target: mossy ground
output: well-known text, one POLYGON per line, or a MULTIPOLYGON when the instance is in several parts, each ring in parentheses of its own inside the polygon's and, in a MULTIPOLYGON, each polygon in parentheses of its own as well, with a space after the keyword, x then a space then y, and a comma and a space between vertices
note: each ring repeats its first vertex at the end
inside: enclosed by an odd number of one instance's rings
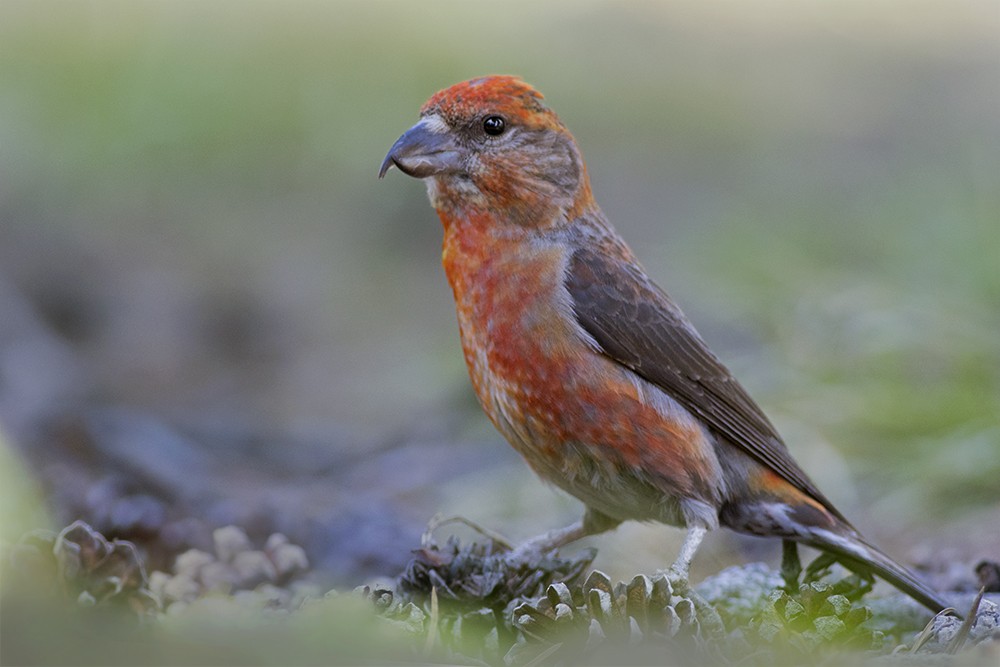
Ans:
POLYGON ((491 543, 462 545, 452 538, 444 547, 428 542, 417 550, 408 568, 393 581, 361 586, 350 592, 325 591, 312 580, 302 550, 277 534, 258 550, 235 526, 217 530, 215 553, 190 551, 178 557, 170 573, 157 571, 148 576, 139 553, 129 542, 109 541, 81 521, 57 534, 35 532, 4 550, 4 642, 3 664, 164 664, 277 664, 414 662, 437 661, 459 664, 522 665, 626 664, 656 662, 754 665, 855 662, 893 655, 919 659, 955 654, 966 665, 995 654, 1000 643, 1000 612, 993 601, 981 601, 974 622, 966 628, 954 617, 913 614, 912 604, 897 596, 898 610, 884 607, 878 616, 864 603, 871 584, 854 576, 805 582, 795 591, 782 590, 779 574, 760 565, 732 568, 691 588, 660 573, 617 584, 590 566, 594 553, 587 550, 568 560, 553 553, 514 563, 491 543))

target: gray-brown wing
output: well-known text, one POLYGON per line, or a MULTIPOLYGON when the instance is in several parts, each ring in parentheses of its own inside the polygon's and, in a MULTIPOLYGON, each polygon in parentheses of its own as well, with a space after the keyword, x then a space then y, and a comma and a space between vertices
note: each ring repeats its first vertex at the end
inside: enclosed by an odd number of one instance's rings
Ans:
POLYGON ((709 427, 712 432, 744 450, 752 457, 819 502, 841 519, 841 515, 815 486, 791 457, 773 426, 749 395, 711 351, 677 306, 637 267, 616 258, 582 248, 575 251, 568 268, 566 284, 573 301, 573 308, 580 324, 597 342, 605 354, 661 388, 709 427))

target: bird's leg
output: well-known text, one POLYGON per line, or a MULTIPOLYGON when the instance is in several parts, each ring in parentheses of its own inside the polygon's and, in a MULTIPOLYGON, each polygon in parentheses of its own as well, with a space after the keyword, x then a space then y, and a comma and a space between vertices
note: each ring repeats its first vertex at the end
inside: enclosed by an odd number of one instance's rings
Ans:
POLYGON ((783 540, 782 545, 782 551, 781 574, 784 581, 785 589, 789 594, 798 592, 799 582, 799 578, 802 572, 802 567, 798 552, 797 543, 791 540, 783 540))
POLYGON ((700 544, 707 533, 707 528, 703 526, 695 524, 688 527, 686 536, 676 560, 669 569, 668 577, 673 585, 675 580, 686 587, 689 573, 690 564, 700 544))
POLYGON ((726 635, 725 626, 717 610, 696 592, 689 584, 689 572, 690 564, 697 550, 708 531, 704 525, 692 524, 688 527, 686 536, 676 560, 667 571, 666 575, 672 589, 675 594, 686 597, 692 602, 703 631, 708 637, 720 639, 726 635))
POLYGON ((619 525, 620 521, 607 516, 588 507, 582 518, 570 525, 560 529, 553 530, 525 542, 512 551, 507 559, 514 560, 521 560, 531 555, 542 555, 587 536, 607 531, 619 525))
POLYGON ((562 528, 552 530, 524 542, 511 552, 513 558, 531 552, 546 553, 589 535, 584 526, 584 522, 582 519, 562 528))

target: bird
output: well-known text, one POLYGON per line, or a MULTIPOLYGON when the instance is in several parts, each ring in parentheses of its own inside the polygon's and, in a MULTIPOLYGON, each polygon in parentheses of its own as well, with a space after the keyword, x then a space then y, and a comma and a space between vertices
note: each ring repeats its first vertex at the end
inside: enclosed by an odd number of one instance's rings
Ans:
POLYGON ((428 196, 443 226, 442 263, 454 297, 463 354, 476 396, 489 419, 538 476, 580 500, 585 508, 582 519, 526 543, 533 548, 551 550, 633 520, 683 527, 687 533, 669 574, 686 582, 691 562, 706 532, 719 528, 783 540, 783 573, 794 580, 800 571, 797 544, 810 545, 865 576, 878 575, 935 613, 948 606, 930 586, 863 537, 796 463, 771 421, 709 347, 673 299, 653 281, 594 200, 587 169, 576 140, 538 91, 517 76, 491 75, 464 81, 435 93, 420 109, 419 120, 392 145, 377 172, 380 179, 393 167, 426 183, 428 196))

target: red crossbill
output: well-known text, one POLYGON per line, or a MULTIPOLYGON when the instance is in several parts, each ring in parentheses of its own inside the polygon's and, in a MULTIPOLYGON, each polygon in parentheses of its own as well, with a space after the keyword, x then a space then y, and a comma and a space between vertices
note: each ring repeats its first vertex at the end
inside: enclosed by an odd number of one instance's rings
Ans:
POLYGON ((786 563, 798 563, 795 542, 823 549, 850 568, 879 575, 935 612, 947 605, 916 576, 864 539, 798 466, 768 418, 710 349, 673 300, 651 280, 593 200, 585 163, 574 138, 533 88, 514 76, 488 76, 461 83, 434 94, 421 110, 419 122, 397 139, 380 167, 380 178, 392 166, 427 183, 429 197, 444 226, 443 265, 455 299, 462 346, 476 395, 492 422, 537 474, 581 500, 587 509, 582 520, 533 543, 548 549, 616 526, 624 520, 657 521, 688 529, 672 573, 686 580, 690 562, 705 532, 721 525, 738 532, 784 539, 786 563))

